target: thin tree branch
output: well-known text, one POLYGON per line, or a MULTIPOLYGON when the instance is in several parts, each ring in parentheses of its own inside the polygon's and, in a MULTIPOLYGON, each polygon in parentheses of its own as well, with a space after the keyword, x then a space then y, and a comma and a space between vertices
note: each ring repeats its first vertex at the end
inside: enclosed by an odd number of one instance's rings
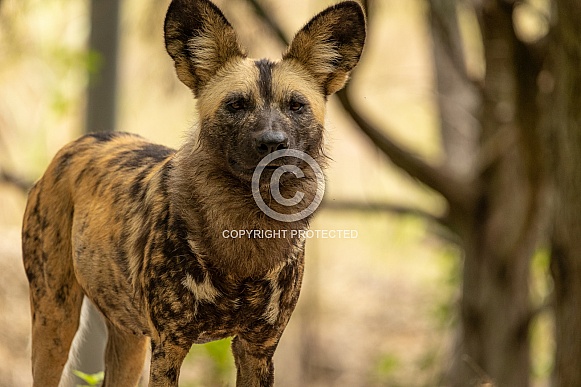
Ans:
POLYGON ((413 216, 423 218, 432 222, 443 224, 445 225, 446 219, 444 218, 419 208, 405 206, 387 203, 369 202, 370 203, 340 200, 326 200, 322 202, 321 209, 333 211, 348 211, 369 212, 376 213, 380 212, 389 213, 402 216, 413 216))
POLYGON ((467 210, 471 209, 476 197, 476 191, 472 184, 464 183, 459 181, 448 172, 440 168, 435 167, 428 164, 410 152, 397 145, 393 140, 362 116, 352 103, 348 94, 349 86, 337 93, 337 94, 342 105, 345 110, 359 127, 382 152, 387 155, 394 164, 405 171, 410 175, 442 195, 449 202, 450 206, 456 207, 463 210, 467 210))
POLYGON ((0 169, 0 183, 3 183, 14 186, 24 192, 26 192, 32 187, 33 183, 23 178, 10 173, 0 169))
POLYGON ((285 44, 285 45, 289 45, 290 41, 284 32, 279 25, 270 15, 263 7, 258 0, 247 0, 248 2, 253 8, 258 17, 265 23, 266 23, 271 30, 275 33, 279 40, 285 44))
POLYGON ((390 214, 398 216, 410 216, 425 220, 432 234, 449 243, 456 245, 460 245, 460 240, 458 236, 453 230, 450 224, 448 217, 437 215, 419 208, 387 203, 375 202, 370 203, 338 200, 324 200, 321 205, 321 210, 326 211, 359 212, 376 214, 381 213, 390 214))
POLYGON ((482 91, 482 83, 478 80, 472 78, 469 73, 466 63, 464 45, 458 20, 457 2, 446 0, 429 0, 430 12, 429 19, 431 27, 431 32, 434 37, 440 40, 447 56, 450 60, 453 69, 460 77, 463 81, 482 91))
POLYGON ((436 0, 429 0, 430 10, 430 14, 431 30, 432 34, 438 34, 446 53, 456 72, 467 82, 472 82, 469 78, 465 63, 463 45, 458 32, 459 28, 457 19, 456 4, 455 2, 436 0))
POLYGON ((441 139, 445 154, 444 166, 457 175, 469 180, 479 175, 474 172, 474 165, 477 160, 480 126, 477 116, 481 101, 481 88, 475 86, 475 82, 470 80, 466 66, 462 39, 458 19, 456 2, 447 0, 430 0, 429 24, 431 29, 433 64, 437 92, 435 96, 439 112, 441 139))

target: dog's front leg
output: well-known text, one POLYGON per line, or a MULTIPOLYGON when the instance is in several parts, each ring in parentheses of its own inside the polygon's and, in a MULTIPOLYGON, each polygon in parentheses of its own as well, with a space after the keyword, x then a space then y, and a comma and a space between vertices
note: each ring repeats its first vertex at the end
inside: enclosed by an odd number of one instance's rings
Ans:
POLYGON ((276 348, 276 344, 270 345, 265 345, 265 343, 255 344, 250 342, 239 336, 236 336, 233 341, 232 346, 233 353, 237 370, 236 387, 269 387, 274 385, 274 367, 272 358, 276 348))
POLYGON ((190 346, 182 346, 166 341, 159 341, 152 338, 152 352, 150 372, 150 387, 177 387, 182 363, 189 350, 190 346))

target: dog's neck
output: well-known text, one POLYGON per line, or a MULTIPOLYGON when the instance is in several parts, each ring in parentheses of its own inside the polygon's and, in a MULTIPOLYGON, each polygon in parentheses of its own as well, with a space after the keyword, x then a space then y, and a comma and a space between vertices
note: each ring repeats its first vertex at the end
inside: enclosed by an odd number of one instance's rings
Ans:
MULTIPOLYGON (((178 151, 173 161, 172 183, 172 206, 180 218, 186 223, 188 231, 188 242, 193 250, 209 265, 223 272, 244 278, 260 276, 275 268, 293 256, 293 251, 304 239, 299 231, 304 230, 308 227, 308 218, 292 222, 282 222, 271 218, 258 207, 253 198, 250 181, 244 181, 232 175, 215 163, 215 158, 207 154, 201 149, 187 145, 178 151)), ((302 188, 309 201, 316 191, 316 181, 305 179, 302 188)), ((271 203, 277 204, 273 199, 271 203)), ((267 186, 264 191, 269 191, 267 186)))

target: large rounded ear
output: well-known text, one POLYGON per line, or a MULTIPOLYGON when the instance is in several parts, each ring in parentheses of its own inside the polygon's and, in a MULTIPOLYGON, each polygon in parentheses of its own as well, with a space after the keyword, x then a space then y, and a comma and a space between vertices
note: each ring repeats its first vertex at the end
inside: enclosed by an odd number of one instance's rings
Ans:
POLYGON ((314 78, 321 87, 323 92, 326 96, 330 95, 341 89, 345 84, 351 71, 358 62, 364 45, 366 34, 365 17, 361 6, 355 1, 345 1, 330 7, 318 14, 301 29, 295 36, 286 52, 283 56, 283 60, 294 60, 299 62, 314 78))
POLYGON ((166 49, 175 62, 175 66, 178 78, 192 90, 197 98, 200 90, 221 67, 234 58, 246 56, 238 43, 235 31, 218 7, 207 0, 172 0, 166 15, 164 27, 166 49))

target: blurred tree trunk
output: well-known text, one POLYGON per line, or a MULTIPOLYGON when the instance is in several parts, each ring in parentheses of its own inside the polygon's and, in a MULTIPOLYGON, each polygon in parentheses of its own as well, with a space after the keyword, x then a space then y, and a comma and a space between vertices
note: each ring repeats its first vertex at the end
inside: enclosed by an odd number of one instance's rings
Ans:
POLYGON ((577 0, 556 0, 557 17, 558 23, 553 28, 549 64, 550 78, 554 80, 554 88, 548 99, 548 129, 551 135, 549 145, 552 156, 551 170, 555 186, 555 210, 554 227, 552 235, 552 250, 551 271, 554 281, 554 307, 556 330, 556 353, 554 369, 554 386, 581 386, 581 3, 577 0))
MULTIPOLYGON (((118 38, 120 0, 90 0, 90 24, 89 49, 96 59, 97 71, 93 74, 89 74, 90 78, 87 92, 86 133, 115 130, 117 99, 117 78, 118 38)), ((104 354, 107 337, 107 330, 100 314, 91 303, 85 300, 85 317, 87 321, 83 323, 82 329, 86 329, 83 340, 79 340, 78 355, 73 367, 88 374, 104 371, 104 354)), ((78 378, 76 382, 81 382, 78 378)))
POLYGON ((437 94, 436 99, 440 116, 440 130, 445 157, 445 167, 461 178, 469 178, 474 171, 479 139, 480 125, 477 116, 481 101, 478 87, 468 78, 465 63, 465 56, 458 19, 457 2, 452 0, 431 0, 429 13, 432 36, 435 77, 437 94))
POLYGON ((120 4, 120 0, 90 0, 90 23, 89 50, 95 56, 97 72, 90 74, 89 85, 87 92, 86 132, 109 131, 115 131, 117 100, 117 64, 119 35, 118 37, 120 4))
POLYGON ((430 18, 432 31, 442 135, 450 173, 474 186, 476 193, 470 205, 462 207, 450 201, 450 227, 459 234, 464 253, 464 262, 458 343, 445 384, 456 386, 473 385, 477 383, 493 383, 499 386, 528 386, 530 370, 528 330, 531 314, 528 280, 530 259, 536 247, 543 206, 544 183, 542 173, 537 161, 539 146, 537 131, 538 109, 536 102, 536 77, 539 67, 527 48, 515 35, 512 16, 513 4, 502 1, 486 1, 476 10, 480 19, 486 69, 483 85, 469 79, 464 66, 464 57, 456 13, 456 1, 432 0, 430 18), (475 141, 478 132, 481 137, 475 141))

